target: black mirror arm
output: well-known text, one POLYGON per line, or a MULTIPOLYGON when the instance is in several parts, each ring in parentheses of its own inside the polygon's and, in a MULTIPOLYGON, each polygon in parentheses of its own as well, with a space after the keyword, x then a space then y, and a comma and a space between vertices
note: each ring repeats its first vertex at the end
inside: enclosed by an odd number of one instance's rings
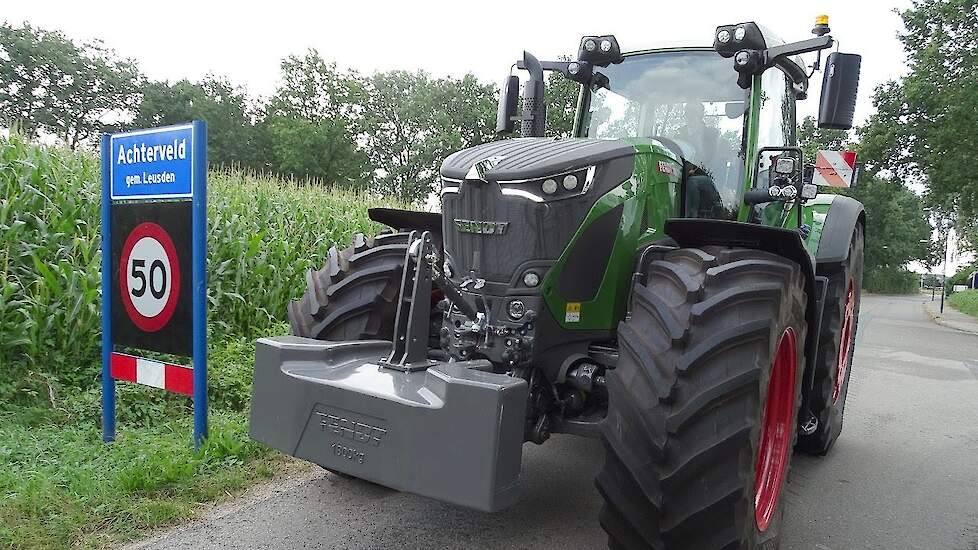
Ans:
POLYGON ((772 62, 779 57, 793 56, 829 48, 834 44, 834 39, 829 35, 822 36, 777 46, 771 47, 766 50, 768 59, 772 62))
MULTIPOLYGON (((539 61, 540 65, 543 71, 558 71, 565 72, 570 62, 543 61, 539 61)), ((526 70, 525 64, 523 60, 519 60, 516 64, 517 69, 526 70)))
POLYGON ((831 47, 835 43, 830 35, 825 35, 814 38, 770 48, 765 51, 765 67, 777 66, 785 72, 792 80, 796 99, 806 99, 809 82, 809 77, 803 68, 793 61, 790 56, 817 51, 831 47))

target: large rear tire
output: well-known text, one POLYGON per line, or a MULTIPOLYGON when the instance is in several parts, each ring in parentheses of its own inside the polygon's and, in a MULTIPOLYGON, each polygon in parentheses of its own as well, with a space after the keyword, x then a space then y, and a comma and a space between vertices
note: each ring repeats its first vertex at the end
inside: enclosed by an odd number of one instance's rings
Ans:
POLYGON ((307 289, 304 295, 288 306, 288 318, 294 335, 323 340, 340 341, 377 339, 392 340, 398 298, 408 243, 409 233, 384 233, 373 238, 358 234, 354 236, 352 245, 341 250, 334 246, 329 250, 327 264, 319 270, 309 270, 306 275, 307 289))
POLYGON ((815 362, 814 381, 810 398, 811 411, 818 421, 815 433, 800 436, 797 445, 799 450, 812 455, 825 455, 831 448, 841 433, 856 334, 861 294, 864 243, 862 226, 857 224, 853 234, 847 259, 839 265, 818 273, 828 277, 828 284, 820 329, 818 352, 815 362))
POLYGON ((659 253, 634 287, 630 313, 619 327, 620 358, 616 368, 608 372, 609 412, 601 430, 607 459, 595 482, 605 501, 599 520, 609 536, 609 547, 631 550, 777 548, 785 502, 782 496, 796 431, 795 426, 804 361, 806 295, 800 266, 779 256, 755 250, 709 247, 702 249, 683 249, 659 253))

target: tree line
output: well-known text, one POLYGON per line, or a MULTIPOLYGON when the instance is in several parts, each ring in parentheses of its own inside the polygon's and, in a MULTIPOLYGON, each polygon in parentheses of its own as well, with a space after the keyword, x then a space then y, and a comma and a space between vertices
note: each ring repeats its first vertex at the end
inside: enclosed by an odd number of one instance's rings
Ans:
MULTIPOLYGON (((0 24, 0 125, 16 129, 29 137, 54 136, 72 148, 93 145, 101 132, 163 125, 201 119, 208 122, 210 164, 232 166, 334 184, 363 188, 411 202, 424 201, 436 180, 441 160, 451 152, 494 139, 497 85, 481 81, 473 75, 437 78, 423 71, 388 71, 367 75, 340 69, 313 50, 281 60, 279 84, 270 98, 252 98, 244 88, 223 77, 210 75, 199 81, 164 82, 147 79, 134 60, 122 58, 99 42, 76 43, 58 31, 0 24)), ((578 86, 561 83, 553 88, 551 100, 564 106, 553 110, 552 133, 569 135, 578 86)))

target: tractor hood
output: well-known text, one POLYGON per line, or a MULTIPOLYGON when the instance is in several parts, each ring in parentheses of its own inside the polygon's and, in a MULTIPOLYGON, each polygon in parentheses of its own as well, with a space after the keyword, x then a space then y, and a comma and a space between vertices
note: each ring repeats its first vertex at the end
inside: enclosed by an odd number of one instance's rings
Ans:
MULTIPOLYGON (((443 219, 444 250, 450 271, 457 278, 483 279, 488 292, 505 293, 520 286, 523 273, 532 267, 542 276, 562 253, 594 205, 602 196, 633 176, 637 148, 628 142, 615 140, 577 139, 521 138, 488 143, 458 152, 448 157, 442 165, 443 181, 441 191, 443 219), (555 190, 545 191, 542 184, 548 179, 561 182, 555 190), (565 188, 564 180, 571 177, 576 178, 575 188, 565 188)), ((606 229, 590 245, 599 248, 610 247, 617 231, 618 223, 610 218, 606 229)), ((611 216, 621 217, 620 209, 611 216)), ((525 289, 535 293, 538 289, 525 289)))
POLYGON ((582 138, 561 139, 547 138, 517 138, 487 143, 456 152, 445 159, 441 169, 442 176, 451 179, 482 179, 488 181, 506 181, 539 178, 601 163, 618 158, 635 155, 635 147, 625 141, 582 138))

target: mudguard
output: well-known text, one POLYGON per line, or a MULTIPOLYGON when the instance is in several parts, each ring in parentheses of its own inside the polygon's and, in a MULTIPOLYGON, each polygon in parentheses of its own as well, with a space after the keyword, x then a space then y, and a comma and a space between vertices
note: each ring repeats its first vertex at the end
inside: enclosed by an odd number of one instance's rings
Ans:
MULTIPOLYGON (((806 249, 799 233, 794 230, 724 220, 689 218, 671 218, 665 222, 665 233, 681 247, 700 247, 710 245, 741 247, 767 251, 782 256, 799 264, 806 278, 806 291, 810 300, 814 300, 814 268, 811 256, 806 249)), ((846 246, 848 250, 848 240, 846 246)))
POLYGON ((823 225, 815 259, 819 267, 837 264, 845 260, 848 255, 854 229, 857 223, 862 223, 865 231, 865 213, 863 205, 853 198, 837 194, 832 201, 823 225))
POLYGON ((382 208, 369 208, 368 215, 371 220, 388 226, 399 231, 429 231, 440 236, 442 231, 442 217, 441 213, 382 208))

